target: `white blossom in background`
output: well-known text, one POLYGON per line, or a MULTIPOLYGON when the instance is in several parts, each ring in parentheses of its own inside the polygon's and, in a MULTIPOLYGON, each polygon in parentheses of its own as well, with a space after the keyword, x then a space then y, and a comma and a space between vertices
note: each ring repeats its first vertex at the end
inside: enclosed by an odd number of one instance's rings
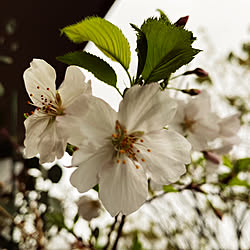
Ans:
POLYGON ((25 147, 25 156, 30 159, 40 153, 40 163, 50 162, 54 161, 56 157, 61 158, 64 154, 67 142, 74 141, 74 138, 78 137, 78 129, 77 128, 79 116, 84 116, 87 111, 88 98, 91 94, 91 82, 85 82, 85 78, 80 69, 75 66, 68 67, 65 75, 65 79, 57 91, 55 82, 56 78, 55 69, 42 59, 33 59, 30 67, 23 74, 26 89, 32 102, 27 102, 37 108, 34 113, 26 119, 24 123, 26 131, 26 135, 24 143, 25 147), (70 118, 70 122, 64 125, 63 125, 58 122, 58 117, 61 117, 62 122, 65 117, 70 118), (69 109, 71 106, 78 98, 79 104, 75 109, 69 109))
POLYGON ((213 140, 218 137, 220 130, 220 126, 218 122, 218 117, 211 109, 210 96, 206 91, 202 91, 200 94, 194 97, 189 97, 188 101, 178 100, 178 105, 177 112, 174 118, 168 126, 170 130, 174 130, 185 136, 192 146, 192 150, 201 151, 205 150, 208 146, 208 142, 213 140))
POLYGON ((81 197, 80 198, 77 203, 78 207, 78 214, 84 219, 88 221, 89 221, 99 216, 101 211, 101 204, 99 200, 95 200, 88 196, 85 195, 81 197))
POLYGON ((240 139, 238 135, 238 133, 240 129, 240 122, 239 115, 238 113, 226 117, 221 119, 220 119, 218 123, 220 128, 218 137, 217 137, 215 141, 211 142, 204 153, 204 155, 207 161, 206 166, 206 172, 208 175, 212 174, 216 172, 221 161, 221 157, 231 151, 234 145, 236 145, 240 143, 240 139))
POLYGON ((71 176, 71 184, 77 188, 79 192, 86 192, 97 184, 99 184, 99 197, 107 210, 113 217, 120 212, 126 215, 136 211, 146 200, 148 193, 148 177, 155 182, 162 185, 177 181, 186 171, 185 164, 190 163, 190 155, 191 145, 184 137, 174 131, 170 131, 164 128, 171 120, 176 112, 176 102, 168 96, 166 92, 161 91, 158 84, 153 83, 145 86, 141 86, 137 85, 127 90, 124 98, 120 104, 118 112, 114 111, 107 103, 98 98, 92 97, 90 101, 88 116, 82 117, 81 127, 82 133, 88 137, 89 145, 85 143, 78 145, 79 149, 73 154, 73 165, 78 166, 71 176), (91 155, 89 149, 90 144, 93 151, 91 155))

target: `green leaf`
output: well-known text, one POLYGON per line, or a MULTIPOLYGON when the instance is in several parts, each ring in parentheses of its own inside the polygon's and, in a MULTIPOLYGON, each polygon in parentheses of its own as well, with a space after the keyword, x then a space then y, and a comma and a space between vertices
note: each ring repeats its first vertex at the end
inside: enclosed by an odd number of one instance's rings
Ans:
POLYGON ((45 215, 46 225, 49 230, 53 225, 56 225, 57 226, 59 230, 63 228, 66 228, 66 226, 64 222, 64 217, 63 213, 57 212, 49 212, 51 213, 46 213, 45 215))
POLYGON ((178 190, 173 187, 174 186, 168 185, 163 185, 163 191, 166 192, 178 192, 178 190))
POLYGON ((245 180, 242 180, 237 177, 234 177, 234 178, 230 180, 229 185, 232 186, 236 186, 234 185, 239 186, 244 186, 248 188, 250 188, 250 184, 245 180))
POLYGON ((135 235, 133 240, 133 244, 131 248, 131 250, 142 250, 143 248, 141 242, 139 240, 137 232, 136 235, 135 235))
POLYGON ((99 192, 99 185, 97 184, 91 189, 93 189, 97 192, 99 192))
POLYGON ((49 169, 48 172, 48 178, 54 183, 58 183, 60 180, 62 176, 62 170, 60 166, 56 165, 55 165, 49 169))
POLYGON ((157 10, 160 14, 160 18, 165 20, 166 22, 171 23, 167 16, 161 9, 157 9, 157 10))
POLYGON ((222 157, 223 163, 223 165, 228 167, 228 168, 232 169, 233 167, 231 160, 226 156, 225 155, 222 157))
POLYGON ((240 159, 235 162, 234 169, 236 173, 238 173, 242 171, 244 172, 246 171, 250 171, 250 158, 242 158, 244 159, 240 159))
POLYGON ((145 35, 136 25, 132 24, 130 24, 135 30, 137 33, 137 46, 136 50, 138 57, 138 62, 136 78, 134 82, 134 84, 137 84, 139 78, 142 72, 145 65, 147 54, 147 40, 145 35))
POLYGON ((92 73, 95 77, 104 82, 110 85, 115 87, 116 85, 117 79, 116 74, 112 67, 110 65, 100 58, 84 51, 74 51, 76 52, 69 53, 62 56, 57 57, 57 60, 70 65, 76 65, 81 67, 87 70, 92 73))
POLYGON ((129 44, 122 32, 119 28, 108 21, 102 18, 98 17, 89 17, 78 23, 65 27, 60 31, 65 34, 69 39, 76 43, 81 43, 86 41, 90 41, 94 43, 104 54, 114 61, 118 62, 126 69, 128 69, 130 62, 131 53, 129 44))
POLYGON ((147 39, 148 48, 147 53, 147 57, 144 69, 143 68, 142 76, 146 83, 157 81, 164 79, 168 79, 170 74, 175 72, 177 69, 186 64, 189 63, 200 50, 192 48, 192 44, 195 39, 193 36, 192 32, 186 30, 182 28, 176 26, 169 23, 163 19, 158 19, 160 20, 150 18, 142 25, 141 30, 145 35, 147 39))
POLYGON ((77 222, 79 218, 79 214, 77 212, 73 220, 73 223, 76 224, 76 222, 77 222))

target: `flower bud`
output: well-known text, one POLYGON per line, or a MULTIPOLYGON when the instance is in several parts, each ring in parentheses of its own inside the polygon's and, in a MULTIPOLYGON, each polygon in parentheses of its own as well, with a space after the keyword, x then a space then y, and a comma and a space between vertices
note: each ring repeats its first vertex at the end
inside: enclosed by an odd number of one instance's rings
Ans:
POLYGON ((219 163, 220 165, 220 160, 217 154, 207 151, 203 151, 203 152, 205 159, 213 163, 218 165, 219 163))
POLYGON ((95 200, 88 196, 82 196, 77 203, 78 207, 78 212, 81 217, 88 221, 92 220, 94 218, 98 217, 100 213, 101 209, 101 204, 99 200, 95 200))
POLYGON ((197 95, 201 93, 201 90, 197 89, 185 89, 181 90, 181 92, 188 94, 192 96, 193 96, 197 95))
POLYGON ((178 21, 174 23, 176 27, 184 27, 186 24, 188 20, 189 16, 184 16, 186 17, 181 17, 178 21))
POLYGON ((204 70, 200 68, 196 68, 196 69, 189 71, 184 72, 183 75, 187 75, 194 74, 198 76, 199 77, 206 77, 208 76, 208 72, 207 72, 204 70))

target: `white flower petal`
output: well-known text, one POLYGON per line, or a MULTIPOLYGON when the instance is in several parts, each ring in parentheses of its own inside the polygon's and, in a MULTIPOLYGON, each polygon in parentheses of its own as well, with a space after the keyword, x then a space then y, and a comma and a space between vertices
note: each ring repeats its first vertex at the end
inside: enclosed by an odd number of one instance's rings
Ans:
POLYGON ((138 85, 134 86, 127 91, 124 98, 121 102, 119 108, 118 119, 121 123, 129 131, 141 131, 148 132, 154 130, 160 129, 167 125, 172 119, 176 113, 177 105, 175 101, 167 95, 167 93, 160 90, 158 83, 152 83, 145 86, 140 86, 138 85))
POLYGON ((45 131, 40 135, 41 139, 38 148, 40 155, 40 163, 53 162, 57 156, 58 160, 59 159, 63 157, 66 147, 66 143, 67 143, 65 138, 60 138, 58 135, 57 130, 56 121, 51 120, 45 131))
POLYGON ((91 80, 86 83, 84 74, 83 73, 77 66, 69 66, 66 71, 65 76, 65 78, 63 82, 58 90, 62 100, 62 105, 65 107, 69 106, 78 96, 84 93, 87 94, 92 94, 91 85, 91 80))
POLYGON ((50 100, 54 101, 56 92, 56 87, 55 83, 56 75, 55 71, 52 66, 51 66, 46 62, 44 60, 38 59, 32 59, 34 60, 30 63, 31 67, 25 70, 23 77, 24 79, 26 89, 33 103, 40 107, 41 105, 41 95, 42 95, 50 101, 50 100))
POLYGON ((239 115, 238 113, 224 118, 219 122, 220 128, 220 135, 227 137, 235 136, 238 131, 239 131, 240 127, 240 122, 239 115))
MULTIPOLYGON (((73 186, 77 188, 80 193, 85 192, 92 188, 93 187, 98 183, 98 174, 102 167, 107 164, 112 162, 112 147, 111 147, 107 145, 105 148, 105 146, 101 149, 97 151, 92 153, 91 157, 87 157, 86 156, 87 160, 78 165, 78 167, 73 173, 70 178, 70 181, 73 186)), ((74 158, 79 156, 79 154, 74 154, 73 157, 73 163, 79 161, 74 159, 74 158)), ((81 152, 81 149, 79 149, 79 152, 81 152)))
POLYGON ((115 164, 111 167, 106 167, 101 170, 100 174, 99 191, 99 195, 102 202, 104 206, 112 216, 116 215, 120 212, 125 215, 127 215, 137 210, 145 201, 147 197, 148 189, 147 179, 142 166, 138 170, 132 161, 127 157, 125 166, 123 163, 115 164))
MULTIPOLYGON (((86 115, 81 115, 84 111, 77 115, 73 114, 79 108, 80 109, 85 107, 80 107, 81 100, 77 100, 73 107, 67 109, 67 113, 72 114, 69 118, 73 117, 73 115, 75 120, 78 119, 77 123, 81 131, 78 137, 82 135, 86 137, 87 136, 89 141, 93 141, 97 144, 101 144, 105 143, 103 139, 111 138, 112 134, 115 130, 115 122, 117 118, 117 114, 106 102, 101 99, 94 97, 89 97, 88 102, 88 110, 86 115)), ((75 137, 73 144, 78 145, 81 143, 81 140, 77 140, 75 137)))
POLYGON ((159 184, 167 184, 170 182, 176 182, 186 171, 185 164, 190 163, 190 155, 191 145, 184 137, 173 131, 162 130, 162 131, 150 133, 143 136, 144 141, 143 145, 138 147, 141 152, 141 156, 146 161, 141 164, 148 170, 150 177, 155 182, 159 184), (146 151, 150 148, 150 152, 146 151))
POLYGON ((185 111, 187 116, 189 119, 192 118, 197 119, 204 118, 204 115, 210 114, 211 112, 211 106, 210 97, 206 90, 203 90, 201 93, 193 98, 187 103, 185 111))
POLYGON ((79 146, 86 137, 85 133, 84 129, 82 134, 81 132, 82 120, 87 114, 89 110, 89 101, 88 101, 90 96, 86 94, 83 94, 78 97, 77 97, 73 103, 64 110, 65 115, 57 116, 56 118, 58 130, 59 128, 61 132, 62 130, 61 137, 66 137, 68 142, 76 146, 79 146))
POLYGON ((35 113, 27 118, 24 122, 25 127, 26 131, 26 134, 24 142, 25 150, 25 155, 27 158, 31 158, 37 155, 38 153, 38 146, 40 142, 40 135, 44 132, 47 127, 50 120, 50 117, 45 117, 41 114, 39 112, 35 111, 35 113))

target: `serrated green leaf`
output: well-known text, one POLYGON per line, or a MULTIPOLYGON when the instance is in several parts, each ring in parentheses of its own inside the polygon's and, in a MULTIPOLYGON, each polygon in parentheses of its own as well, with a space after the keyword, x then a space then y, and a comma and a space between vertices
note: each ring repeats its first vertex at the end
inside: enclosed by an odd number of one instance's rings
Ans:
POLYGON ((112 67, 110 65, 100 58, 87 52, 83 51, 74 51, 76 52, 69 53, 62 56, 57 57, 57 61, 58 60, 67 64, 72 65, 76 65, 81 67, 87 70, 92 73, 95 77, 104 82, 110 85, 115 87, 116 86, 117 78, 116 74, 112 67))
POLYGON ((194 39, 192 32, 188 31, 184 29, 168 23, 162 19, 157 20, 151 18, 144 23, 141 28, 147 39, 148 48, 147 53, 147 57, 144 69, 142 73, 142 76, 146 83, 157 81, 164 79, 168 79, 169 75, 185 64, 189 63, 200 50, 195 49, 191 46, 194 39))
POLYGON ((246 171, 250 171, 250 158, 242 158, 244 159, 240 159, 235 162, 234 166, 234 170, 237 174, 238 173, 242 171, 244 172, 246 171))
POLYGON ((136 25, 132 24, 130 24, 135 30, 137 33, 137 46, 136 50, 138 57, 138 62, 136 78, 134 82, 136 85, 137 83, 139 78, 142 72, 145 65, 147 54, 147 40, 145 35, 136 25))
POLYGON ((169 19, 165 13, 160 9, 157 9, 157 10, 160 14, 160 18, 165 20, 166 22, 171 23, 169 19))
POLYGON ((71 40, 76 43, 81 43, 86 41, 90 41, 94 43, 103 53, 111 59, 120 63, 125 69, 129 68, 131 53, 129 44, 122 32, 119 28, 108 21, 102 18, 98 17, 89 17, 78 23, 73 25, 68 26, 62 29, 62 33, 65 33, 67 37, 71 40))
POLYGON ((163 191, 166 192, 178 192, 178 190, 173 187, 174 186, 168 185, 163 185, 163 191))

